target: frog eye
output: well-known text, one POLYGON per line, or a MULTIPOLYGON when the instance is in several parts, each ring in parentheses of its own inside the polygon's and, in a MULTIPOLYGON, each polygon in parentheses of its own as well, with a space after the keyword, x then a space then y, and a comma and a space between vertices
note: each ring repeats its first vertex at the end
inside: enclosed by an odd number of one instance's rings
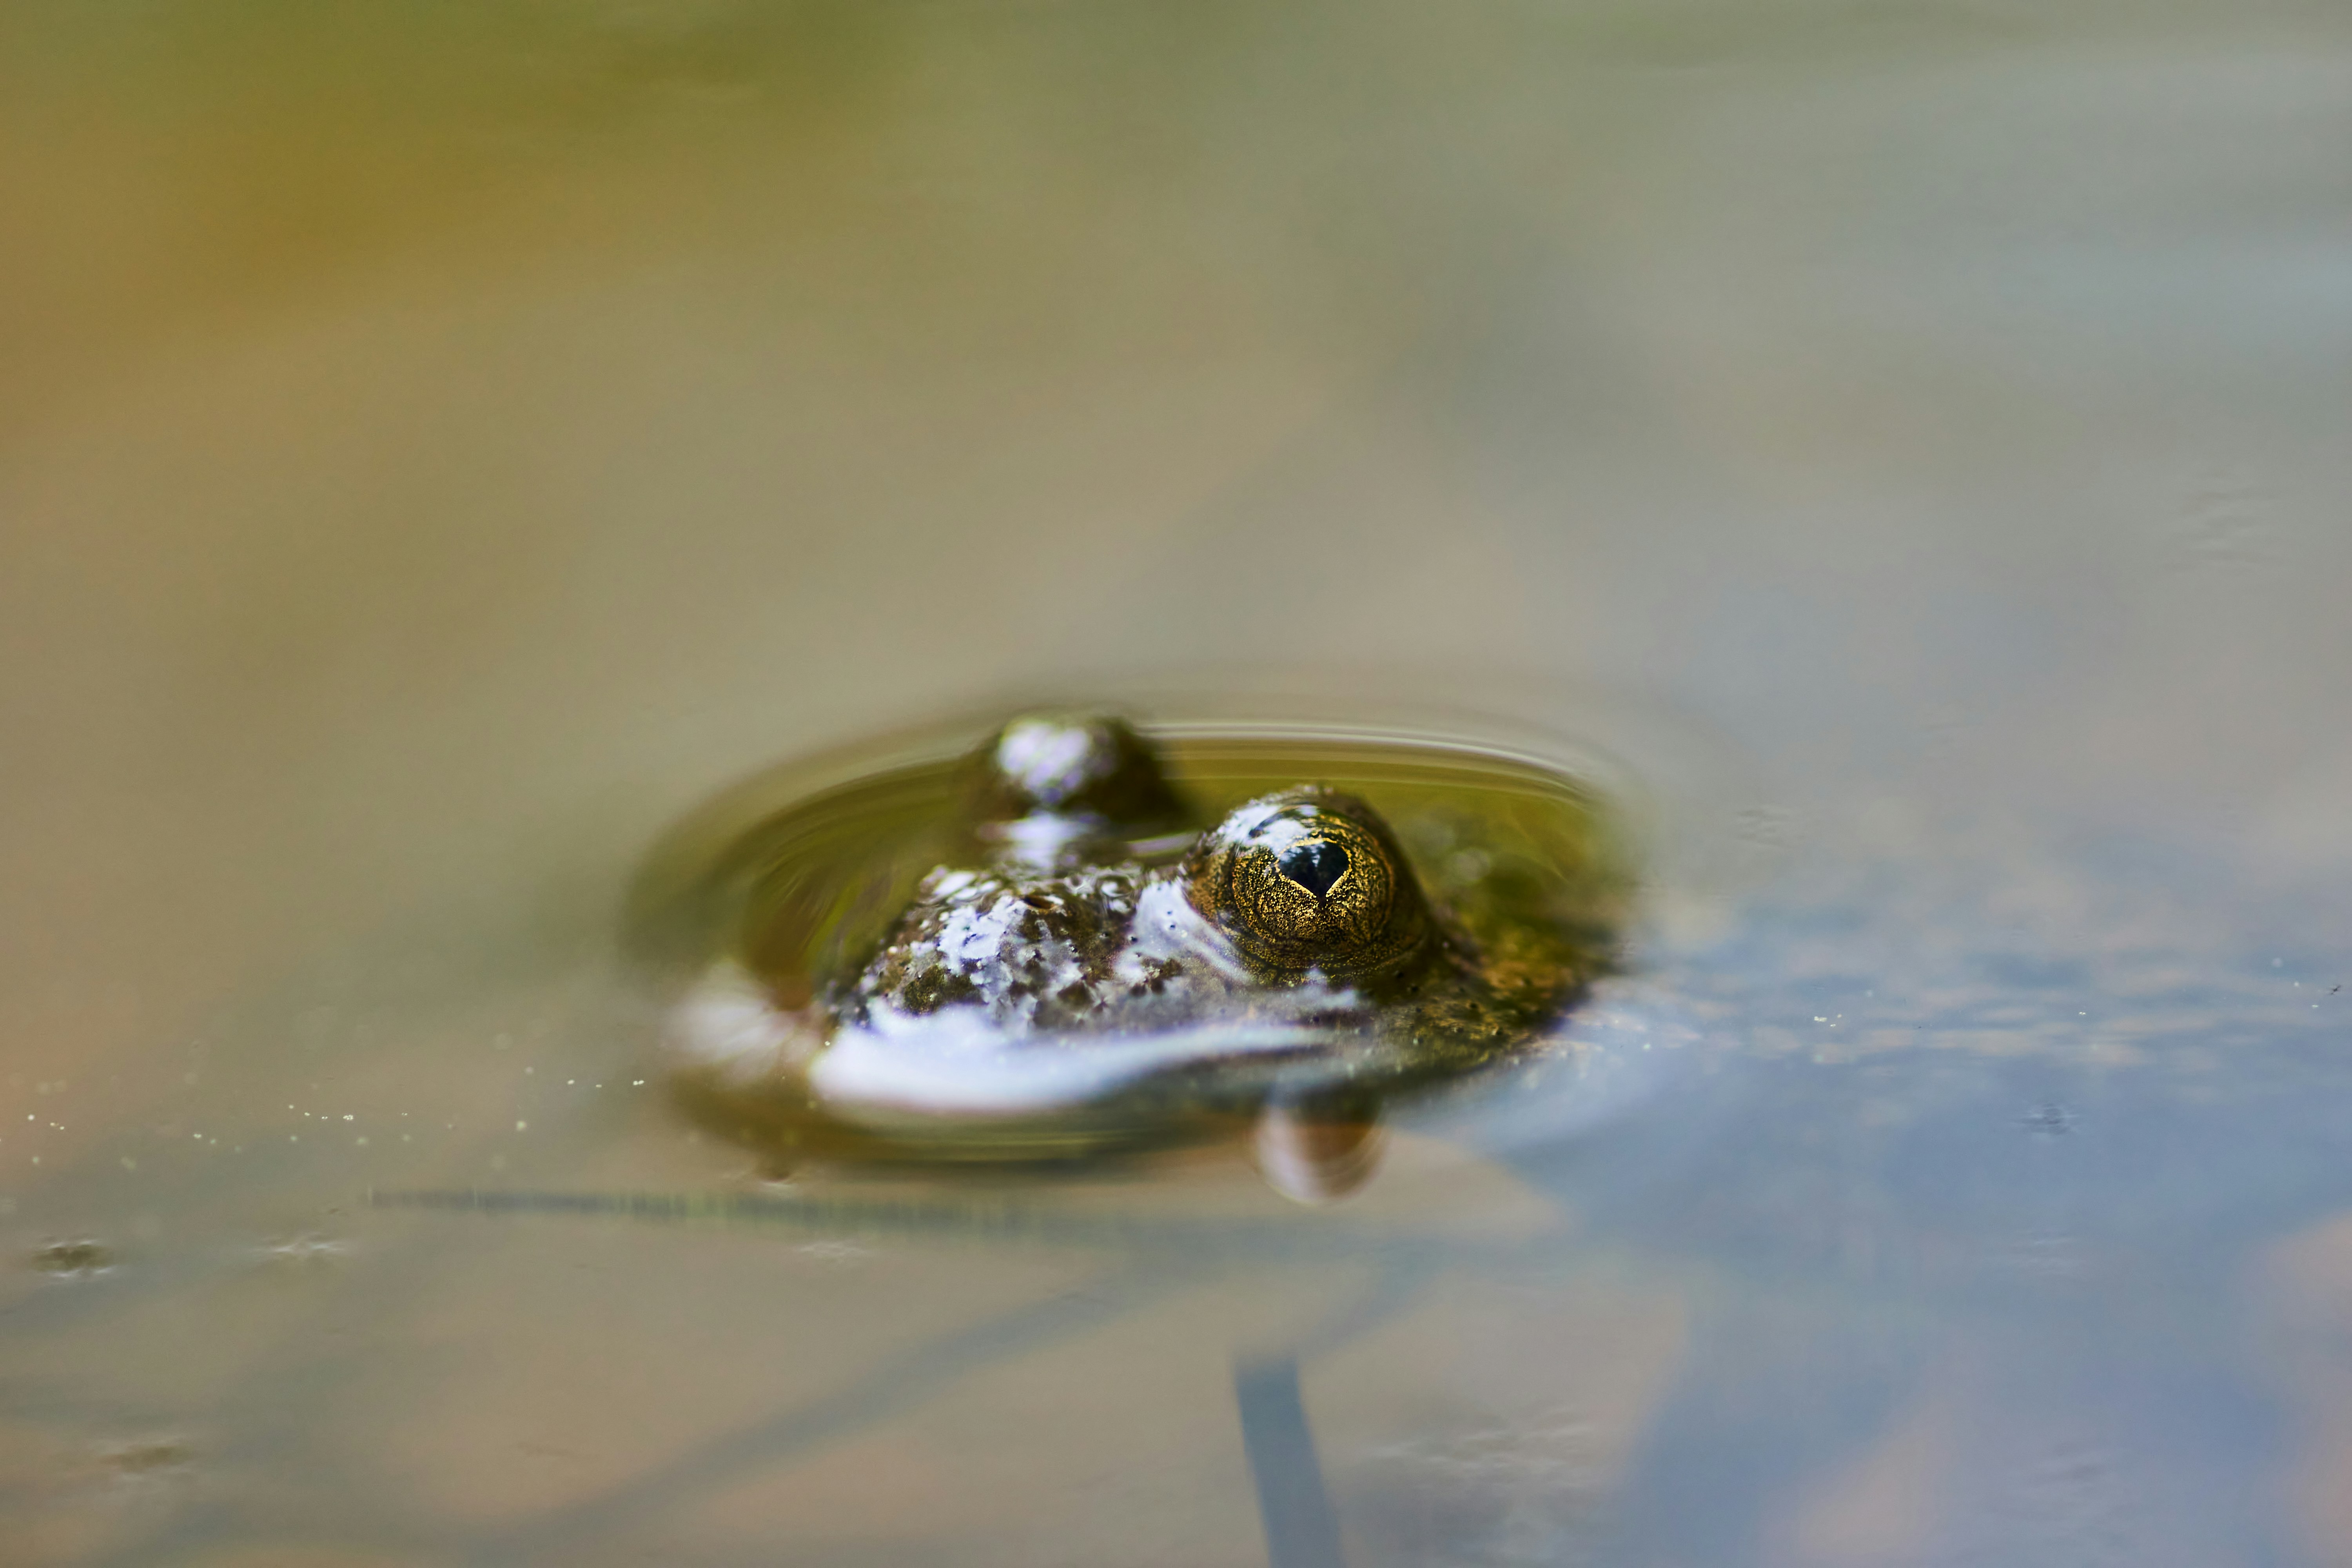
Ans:
POLYGON ((1188 892, 1195 907, 1227 930, 1244 956, 1264 972, 1296 975, 1312 968, 1335 980, 1391 967, 1415 950, 1425 930, 1420 898, 1383 823, 1362 803, 1328 790, 1301 790, 1252 803, 1234 813, 1204 840, 1187 865, 1188 892))
POLYGON ((1234 888, 1238 910, 1258 936, 1286 946, 1366 945, 1376 940, 1393 899, 1394 876, 1387 857, 1364 830, 1339 816, 1313 816, 1301 820, 1275 820, 1234 859, 1234 888))
POLYGON ((1006 822, 1034 816, 1057 816, 1122 825, 1150 825, 1181 817, 1183 811, 1150 744, 1127 722, 1105 713, 1041 713, 1024 715, 1009 721, 962 763, 965 816, 973 822, 1006 822))

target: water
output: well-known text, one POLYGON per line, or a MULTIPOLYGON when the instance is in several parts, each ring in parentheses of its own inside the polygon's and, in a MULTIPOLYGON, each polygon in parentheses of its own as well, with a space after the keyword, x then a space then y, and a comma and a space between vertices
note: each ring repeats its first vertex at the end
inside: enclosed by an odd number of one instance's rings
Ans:
POLYGON ((2346 953, 2347 207, 2352 59, 2340 7, 2179 5, 1370 7, 473 6, 332 17, 280 6, 13 6, 0 38, 0 1512, 27 1563, 2323 1563, 2352 1558, 2346 953), (1055 1183, 877 1177, 782 1194, 672 1114, 647 1068, 656 1015, 620 952, 630 877, 665 828, 734 779, 894 727, 1065 697, 1233 713, 1383 708, 1576 739, 1621 766, 1655 817, 1630 966, 1578 1016, 1612 1080, 1431 1102, 1356 1197, 1301 1210, 1229 1154, 1055 1183), (371 1190, 659 1195, 669 1208, 371 1208, 371 1190))

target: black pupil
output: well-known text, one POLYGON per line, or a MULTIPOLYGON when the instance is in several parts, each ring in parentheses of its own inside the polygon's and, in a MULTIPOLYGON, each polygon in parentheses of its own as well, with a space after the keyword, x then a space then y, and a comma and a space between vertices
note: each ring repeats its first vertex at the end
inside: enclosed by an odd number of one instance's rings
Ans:
POLYGON ((1349 861, 1346 850, 1335 844, 1312 840, 1286 849, 1277 858, 1277 867, 1282 875, 1320 898, 1349 870, 1349 861))

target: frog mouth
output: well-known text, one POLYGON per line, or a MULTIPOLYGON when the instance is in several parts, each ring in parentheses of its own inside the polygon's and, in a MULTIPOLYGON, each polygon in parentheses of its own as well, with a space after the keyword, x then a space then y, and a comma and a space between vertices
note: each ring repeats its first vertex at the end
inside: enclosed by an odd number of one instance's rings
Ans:
POLYGON ((852 1121, 869 1117, 1003 1118, 1036 1116, 1096 1105, 1158 1080, 1192 1073, 1224 1078, 1236 1097, 1263 1095, 1273 1075, 1286 1064, 1329 1056, 1334 1043, 1331 1030, 1304 1022, 1262 1020, 1189 1026, 1147 1034, 1089 1039, 1082 1050, 1058 1041, 1009 1037, 979 1016, 956 1013, 894 1020, 890 1026, 842 1027, 807 1069, 806 1080, 825 1110, 852 1121))
POLYGON ((733 963, 720 963, 670 1013, 664 1037, 683 1066, 743 1089, 767 1082, 807 1097, 810 1109, 845 1121, 873 1125, 915 1119, 937 1122, 1033 1118, 1104 1107, 1126 1094, 1181 1081, 1200 1105, 1239 1110, 1278 1088, 1345 1073, 1360 1063, 1362 1032, 1329 1022, 1350 1000, 1343 990, 1301 994, 1301 1013, 1082 1037, 1009 1033, 977 1008, 951 1008, 926 1016, 877 1008, 861 1022, 836 1021, 822 1010, 779 1008, 760 983, 733 963))

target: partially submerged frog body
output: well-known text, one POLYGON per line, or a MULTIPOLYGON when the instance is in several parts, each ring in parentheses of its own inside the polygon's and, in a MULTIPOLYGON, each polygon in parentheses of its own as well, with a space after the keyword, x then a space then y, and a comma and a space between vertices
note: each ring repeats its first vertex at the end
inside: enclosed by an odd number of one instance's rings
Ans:
POLYGON ((1428 898, 1395 834, 1370 805, 1344 791, 1307 783, 1248 800, 1203 830, 1146 742, 1124 722, 1096 715, 1033 715, 1006 725, 961 764, 947 856, 915 886, 905 910, 862 963, 804 986, 804 1005, 785 1005, 774 978, 724 963, 690 993, 673 1023, 688 1109, 783 1165, 802 1154, 1036 1160, 1191 1141, 1251 1126, 1263 1166, 1284 1190, 1310 1196, 1360 1179, 1381 1098, 1480 1066, 1541 1035, 1595 967, 1593 952, 1540 923, 1470 926, 1428 898))

